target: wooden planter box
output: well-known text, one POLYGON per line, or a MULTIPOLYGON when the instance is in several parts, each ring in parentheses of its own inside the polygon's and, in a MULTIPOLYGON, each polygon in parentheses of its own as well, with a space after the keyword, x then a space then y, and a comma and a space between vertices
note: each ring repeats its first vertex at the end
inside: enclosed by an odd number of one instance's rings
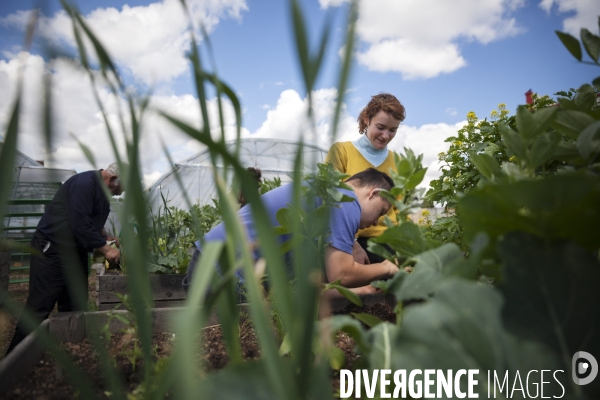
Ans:
MULTIPOLYGON (((128 314, 127 310, 87 312, 68 312, 51 314, 50 318, 44 321, 41 326, 60 342, 78 343, 91 336, 91 331, 98 332, 98 328, 108 324, 108 328, 111 333, 116 333, 121 331, 126 327, 120 320, 110 317, 110 313, 119 313, 128 314)), ((6 357, 0 361, 0 394, 8 390, 15 381, 31 371, 43 356, 46 350, 36 341, 36 332, 28 336, 6 357)), ((151 310, 152 328, 153 333, 168 332, 173 332, 173 321, 184 308, 177 307, 175 308, 156 308, 151 310)), ((394 305, 395 301, 391 295, 376 294, 372 295, 360 296, 364 305, 371 306, 378 304, 394 305)), ((331 312, 340 311, 350 304, 348 300, 341 298, 330 301, 330 308, 331 312)), ((220 324, 217 315, 213 313, 207 322, 206 328, 220 324)), ((237 304, 241 313, 249 314, 249 304, 237 304)), ((170 275, 175 278, 181 275, 170 275)))
MULTIPOLYGON (((155 308, 178 307, 182 306, 186 298, 186 294, 181 283, 186 274, 165 274, 163 275, 149 275, 155 308)), ((122 309, 122 303, 118 295, 124 295, 129 293, 128 288, 128 277, 123 275, 103 275, 97 277, 97 303, 98 311, 112 310, 116 307, 122 309)))

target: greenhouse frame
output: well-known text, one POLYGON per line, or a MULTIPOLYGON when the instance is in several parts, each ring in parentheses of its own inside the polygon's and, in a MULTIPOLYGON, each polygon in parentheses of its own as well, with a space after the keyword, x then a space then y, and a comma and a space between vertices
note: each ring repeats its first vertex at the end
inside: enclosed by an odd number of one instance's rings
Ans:
MULTIPOLYGON (((147 198, 153 212, 164 206, 161 194, 168 200, 168 206, 188 210, 188 206, 184 196, 179 195, 182 191, 181 186, 187 192, 191 203, 203 205, 211 203, 211 199, 218 197, 213 176, 213 168, 224 169, 223 164, 219 162, 213 164, 208 150, 204 150, 183 162, 175 164, 175 167, 160 178, 149 189, 147 198), (177 179, 177 173, 180 177, 181 185, 177 179)), ((239 159, 243 166, 248 167, 260 168, 262 175, 262 179, 272 179, 278 176, 283 183, 290 182, 294 167, 294 162, 300 142, 263 138, 240 138, 239 159)), ((310 144, 303 144, 303 169, 305 173, 316 170, 316 164, 324 162, 328 151, 310 144)), ((230 153, 234 153, 236 140, 226 142, 226 147, 230 153)))

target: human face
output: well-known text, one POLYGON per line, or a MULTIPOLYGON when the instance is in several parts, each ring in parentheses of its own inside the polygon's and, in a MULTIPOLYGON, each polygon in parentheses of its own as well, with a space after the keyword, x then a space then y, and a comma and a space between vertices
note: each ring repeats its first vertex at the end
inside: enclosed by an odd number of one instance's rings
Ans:
POLYGON ((109 190, 113 196, 117 196, 122 194, 123 191, 121 185, 121 181, 117 176, 111 175, 108 181, 108 186, 109 190))
POLYGON ((377 225, 379 218, 387 214, 391 207, 390 203, 379 195, 379 189, 372 189, 362 203, 361 201, 361 215, 359 228, 362 229, 377 225))
POLYGON ((368 123, 366 135, 373 146, 378 149, 384 149, 387 145, 395 136, 401 121, 384 111, 379 111, 368 123))

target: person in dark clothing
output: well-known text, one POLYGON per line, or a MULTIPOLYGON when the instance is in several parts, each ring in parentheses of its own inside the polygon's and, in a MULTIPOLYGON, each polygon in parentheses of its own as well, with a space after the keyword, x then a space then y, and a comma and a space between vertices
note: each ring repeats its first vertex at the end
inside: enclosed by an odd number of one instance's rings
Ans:
MULTIPOLYGON (((87 305, 88 281, 88 253, 96 250, 102 253, 109 262, 119 263, 120 257, 119 250, 108 245, 107 241, 118 240, 114 237, 108 235, 104 227, 110 211, 110 204, 105 193, 104 184, 112 195, 120 195, 122 191, 118 165, 114 162, 104 170, 79 173, 68 179, 59 189, 40 220, 31 242, 31 247, 37 252, 32 254, 30 263, 29 292, 25 307, 29 314, 33 316, 38 324, 48 317, 58 301, 58 312, 77 311, 86 311, 87 305)), ((6 354, 13 350, 30 332, 26 327, 21 316, 6 354)))

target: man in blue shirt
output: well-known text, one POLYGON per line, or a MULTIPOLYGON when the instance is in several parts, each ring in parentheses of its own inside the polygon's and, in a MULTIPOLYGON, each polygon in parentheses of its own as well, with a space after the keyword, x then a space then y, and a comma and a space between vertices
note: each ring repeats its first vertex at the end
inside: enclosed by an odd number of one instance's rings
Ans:
MULTIPOLYGON (((108 245, 107 241, 117 239, 107 235, 104 227, 110 211, 110 204, 105 194, 104 185, 112 195, 120 195, 122 191, 118 165, 114 163, 108 166, 106 170, 83 172, 68 179, 59 189, 40 220, 31 242, 31 246, 37 253, 32 253, 30 264, 29 292, 25 307, 36 319, 39 324, 47 318, 58 301, 58 312, 77 311, 84 311, 87 307, 88 279, 88 253, 95 250, 99 251, 111 262, 119 263, 120 257, 119 250, 108 245), (85 300, 77 301, 74 290, 78 290, 86 295, 85 300)), ((7 350, 7 354, 30 333, 20 320, 7 350)))
MULTIPOLYGON (((330 229, 325 256, 326 277, 329 283, 340 280, 342 286, 353 288, 360 294, 374 293, 374 288, 369 285, 371 281, 392 277, 398 270, 398 266, 387 260, 369 265, 365 251, 354 241, 357 231, 377 224, 379 217, 386 214, 392 205, 379 194, 382 189, 389 190, 393 187, 393 182, 389 176, 373 167, 349 177, 345 182, 353 190, 341 190, 345 194, 352 197, 355 201, 338 203, 339 207, 332 207, 330 217, 330 229)), ((275 189, 261 196, 273 227, 279 225, 276 219, 276 212, 292 202, 292 185, 288 184, 275 189)), ((249 242, 255 244, 257 237, 251 207, 246 205, 237 213, 246 229, 249 242)), ((222 222, 204 236, 202 242, 217 241, 224 241, 226 237, 225 226, 222 222)), ((196 242, 197 248, 188 267, 188 272, 182 284, 188 290, 201 249, 201 242, 196 242)), ((287 236, 280 236, 280 242, 286 241, 287 236)), ((254 256, 258 259, 258 250, 254 256)))

